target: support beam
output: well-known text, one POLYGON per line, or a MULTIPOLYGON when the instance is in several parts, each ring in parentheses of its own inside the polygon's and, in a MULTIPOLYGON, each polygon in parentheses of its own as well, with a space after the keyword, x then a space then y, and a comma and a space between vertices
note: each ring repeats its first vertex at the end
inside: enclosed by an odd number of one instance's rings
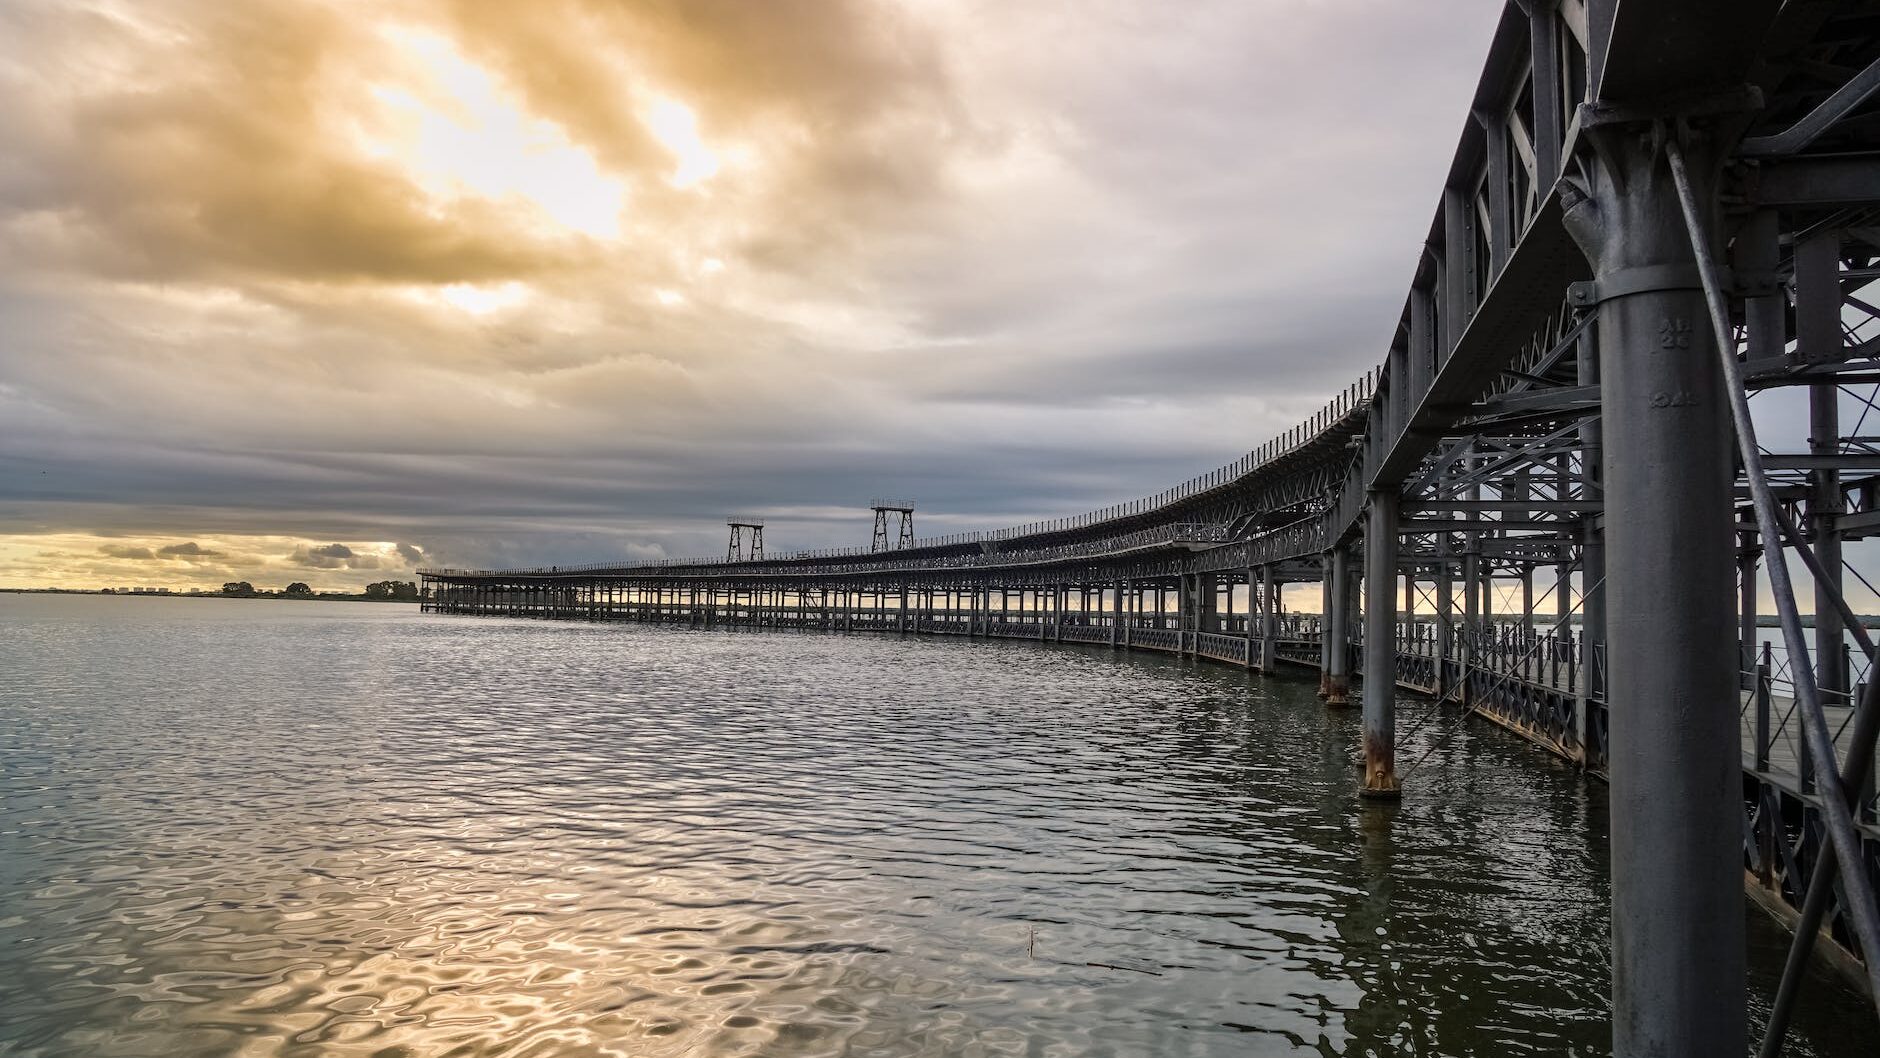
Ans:
POLYGON ((1323 700, 1329 700, 1330 694, 1332 664, 1331 659, 1331 629, 1333 618, 1333 562, 1332 553, 1328 552, 1321 556, 1320 578, 1321 598, 1319 630, 1320 634, 1320 684, 1318 695, 1323 700))
POLYGON ((1734 473, 1727 406, 1690 242, 1662 145, 1665 126, 1583 107, 1582 124, 1600 158, 1583 169, 1591 183, 1568 194, 1563 220, 1589 259, 1600 288, 1622 291, 1599 305, 1608 583, 1612 887, 1613 1054, 1680 1058, 1743 1053, 1745 1046, 1745 960, 1741 886, 1740 749, 1737 710, 1732 482, 1734 473))
POLYGON ((1350 705, 1350 605, 1352 590, 1348 549, 1341 544, 1329 552, 1331 606, 1324 629, 1327 662, 1325 686, 1325 698, 1327 706, 1342 707, 1350 705))
POLYGON ((1275 654, 1278 632, 1279 588, 1275 581, 1274 567, 1269 564, 1261 567, 1261 588, 1264 599, 1261 634, 1262 638, 1261 653, 1263 671, 1269 673, 1277 670, 1275 654))
POLYGON ((1372 492, 1365 540, 1365 574, 1363 716, 1364 777, 1360 795, 1374 799, 1393 799, 1399 796, 1400 784, 1394 768, 1396 643, 1395 632, 1398 539, 1396 526, 1398 494, 1394 488, 1372 492))

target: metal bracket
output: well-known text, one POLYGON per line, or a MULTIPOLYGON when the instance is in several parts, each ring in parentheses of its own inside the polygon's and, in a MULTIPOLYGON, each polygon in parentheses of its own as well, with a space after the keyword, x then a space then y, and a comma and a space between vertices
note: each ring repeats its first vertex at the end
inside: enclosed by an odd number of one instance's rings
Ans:
POLYGON ((1589 307, 1620 297, 1663 290, 1701 290, 1703 285, 1695 264, 1679 263, 1635 267, 1616 270, 1599 279, 1571 283, 1568 290, 1568 298, 1574 306, 1589 307))
POLYGON ((1750 84, 1726 90, 1656 101, 1648 106, 1609 102, 1581 103, 1576 110, 1576 118, 1583 131, 1607 127, 1651 124, 1663 121, 1750 114, 1763 108, 1764 98, 1759 88, 1750 84))

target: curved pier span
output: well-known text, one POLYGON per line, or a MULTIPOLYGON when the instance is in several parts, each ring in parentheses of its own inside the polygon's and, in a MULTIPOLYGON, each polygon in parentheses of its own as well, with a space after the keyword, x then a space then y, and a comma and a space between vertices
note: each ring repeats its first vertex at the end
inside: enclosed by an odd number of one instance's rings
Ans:
POLYGON ((1868 635, 1845 602, 1851 544, 1880 532, 1880 462, 1862 414, 1843 416, 1848 397, 1871 409, 1880 386, 1880 67, 1880 20, 1866 3, 1525 0, 1507 5, 1383 361, 1306 422, 1228 465, 1150 497, 1051 522, 877 549, 558 570, 424 570, 425 607, 440 612, 1068 641, 1210 658, 1255 670, 1316 669, 1326 703, 1345 706, 1359 687, 1364 798, 1417 796, 1398 761, 1397 692, 1403 686, 1509 727, 1611 782, 1613 1047, 1618 1055, 1733 1055, 1746 1050, 1742 885, 1801 928, 1763 1053, 1775 1053, 1812 950, 1824 950, 1857 978, 1880 984, 1880 843, 1871 762, 1880 716, 1868 635), (1789 389, 1809 408, 1806 444, 1758 438, 1747 397, 1789 389), (1317 585, 1317 607, 1281 606, 1300 584, 1317 585), (1759 632, 1758 609, 1771 604, 1781 632, 1759 632), (1797 594, 1817 611, 1806 629, 1797 594))

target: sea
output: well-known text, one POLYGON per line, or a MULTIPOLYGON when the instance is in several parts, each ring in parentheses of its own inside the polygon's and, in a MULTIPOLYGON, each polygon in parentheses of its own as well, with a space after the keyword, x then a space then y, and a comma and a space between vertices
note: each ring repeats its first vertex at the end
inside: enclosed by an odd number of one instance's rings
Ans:
MULTIPOLYGON (((135 1056, 907 1056, 1607 1055, 1609 1027, 1607 789, 1515 736, 1406 696, 1399 704, 1401 804, 1360 804, 1357 712, 1325 708, 1308 679, 1264 678, 1224 666, 1075 646, 792 632, 757 633, 425 615, 405 604, 0 594, 0 1056, 135 1056)), ((1803 998, 1793 1056, 1873 1055, 1874 1012, 1838 978, 1818 969, 1803 998)), ((1788 937, 1748 902, 1753 1023, 1766 1013, 1788 937)))

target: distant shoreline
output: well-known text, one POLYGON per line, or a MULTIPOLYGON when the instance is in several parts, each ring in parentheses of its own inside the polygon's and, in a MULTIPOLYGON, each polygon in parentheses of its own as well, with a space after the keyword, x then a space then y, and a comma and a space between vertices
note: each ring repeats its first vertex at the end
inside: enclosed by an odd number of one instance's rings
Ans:
POLYGON ((205 591, 197 593, 179 592, 120 592, 97 589, 32 588, 0 587, 0 594, 45 594, 105 596, 114 598, 171 599, 210 599, 300 601, 333 601, 378 603, 416 604, 421 600, 406 598, 368 596, 363 594, 331 593, 307 595, 288 595, 276 593, 232 594, 205 591))

